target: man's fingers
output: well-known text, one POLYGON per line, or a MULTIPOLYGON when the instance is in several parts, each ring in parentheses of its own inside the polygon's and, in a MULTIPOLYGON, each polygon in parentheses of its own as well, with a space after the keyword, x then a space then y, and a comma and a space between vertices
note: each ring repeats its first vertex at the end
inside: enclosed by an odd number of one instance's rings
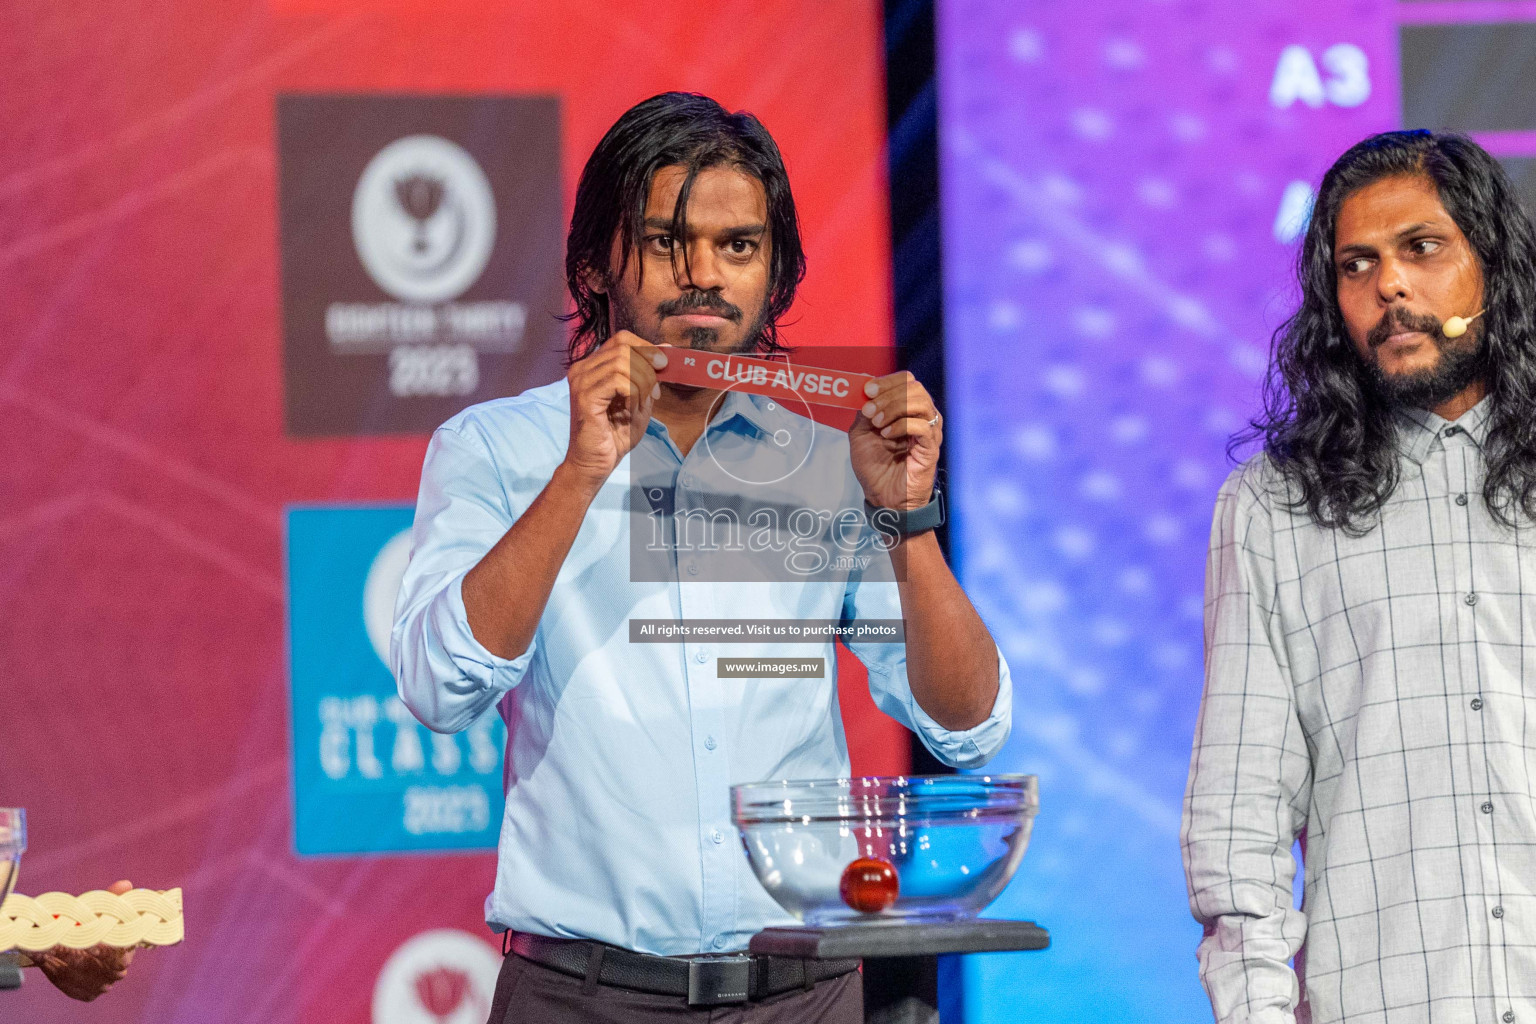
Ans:
POLYGON ((643 367, 620 367, 613 368, 602 392, 608 396, 610 401, 615 398, 622 399, 628 407, 633 408, 639 400, 651 394, 658 386, 653 372, 642 373, 643 367))
POLYGON ((591 365, 573 369, 569 377, 573 394, 589 394, 595 406, 607 406, 617 397, 628 401, 656 390, 657 381, 656 370, 649 357, 633 346, 620 346, 599 356, 590 357, 593 361, 591 365))
POLYGON ((655 386, 654 376, 649 380, 635 380, 630 366, 620 364, 611 366, 599 377, 589 377, 580 381, 572 380, 573 403, 592 416, 612 415, 616 409, 634 410, 638 400, 655 386))
POLYGON ((937 410, 931 399, 918 385, 919 391, 914 393, 884 394, 879 398, 866 403, 861 412, 874 428, 878 429, 903 418, 915 418, 926 422, 936 418, 937 410))
POLYGON ((912 384, 917 383, 915 376, 909 371, 901 371, 875 378, 865 384, 865 396, 872 399, 876 399, 893 392, 903 392, 912 384))
POLYGON ((898 418, 878 429, 880 436, 890 439, 909 437, 915 440, 938 435, 939 431, 938 425, 929 423, 927 419, 913 416, 898 418))
POLYGON ((911 384, 917 382, 915 377, 910 371, 906 370, 873 378, 864 385, 865 396, 872 399, 877 399, 883 394, 904 389, 911 384))
POLYGON ((643 339, 629 331, 618 331, 602 347, 610 352, 617 352, 626 349, 638 353, 654 367, 666 366, 667 355, 656 345, 643 339))
MULTIPOLYGON (((637 393, 642 394, 650 393, 657 383, 656 368, 651 355, 636 348, 630 350, 629 369, 630 376, 637 386, 637 393)), ((664 361, 666 357, 652 346, 652 351, 664 361)))
POLYGON ((909 371, 902 372, 875 379, 866 383, 866 396, 872 391, 876 392, 861 408, 861 412, 877 430, 903 417, 916 417, 925 420, 933 418, 937 410, 926 389, 909 371))
POLYGON ((572 365, 567 373, 574 391, 593 380, 602 380, 618 365, 643 365, 652 375, 659 366, 665 366, 667 357, 661 348, 624 331, 612 337, 596 352, 572 365))

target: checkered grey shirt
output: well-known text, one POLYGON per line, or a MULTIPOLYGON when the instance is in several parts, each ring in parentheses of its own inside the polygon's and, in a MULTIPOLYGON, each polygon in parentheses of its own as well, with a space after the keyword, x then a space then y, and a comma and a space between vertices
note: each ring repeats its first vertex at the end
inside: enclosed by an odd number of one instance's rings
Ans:
POLYGON ((1323 528, 1284 506, 1286 487, 1266 457, 1255 457, 1232 474, 1218 496, 1207 571, 1206 681, 1185 803, 1183 845, 1192 910, 1206 930, 1197 952, 1218 1022, 1536 1024, 1536 813, 1532 777, 1536 754, 1536 529, 1506 529, 1491 518, 1481 497, 1488 404, 1486 399, 1453 424, 1422 410, 1400 415, 1401 482, 1372 530, 1361 538, 1323 528), (1293 842, 1299 835, 1304 848, 1305 894, 1302 912, 1293 906, 1293 842))

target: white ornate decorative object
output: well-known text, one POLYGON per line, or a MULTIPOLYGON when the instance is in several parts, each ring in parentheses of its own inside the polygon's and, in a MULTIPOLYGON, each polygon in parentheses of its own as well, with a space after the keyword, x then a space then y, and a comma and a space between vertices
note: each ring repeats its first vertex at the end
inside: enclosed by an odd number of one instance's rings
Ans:
POLYGON ((174 888, 164 892, 139 888, 120 895, 97 889, 78 896, 53 891, 34 898, 14 893, 0 907, 0 950, 43 951, 60 945, 77 950, 102 945, 120 948, 175 945, 183 940, 182 889, 174 888))

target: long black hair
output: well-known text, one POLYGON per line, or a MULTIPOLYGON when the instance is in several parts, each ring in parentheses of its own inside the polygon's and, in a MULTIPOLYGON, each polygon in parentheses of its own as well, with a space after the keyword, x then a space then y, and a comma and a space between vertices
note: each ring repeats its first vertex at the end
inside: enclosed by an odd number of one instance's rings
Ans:
MULTIPOLYGON (((577 324, 569 343, 569 362, 579 360, 607 339, 613 328, 607 293, 592 290, 587 279, 594 272, 611 286, 610 257, 616 233, 622 258, 617 274, 621 278, 642 234, 653 174, 665 166, 681 166, 687 170, 673 212, 672 234, 678 238, 687 238, 686 211, 692 187, 699 171, 724 165, 749 173, 763 184, 767 202, 770 257, 769 286, 759 337, 753 341, 757 352, 766 356, 785 349, 778 337, 779 321, 789 309, 806 270, 796 211, 783 159, 775 142, 758 119, 747 112, 729 113, 711 97, 670 91, 647 99, 628 110, 607 132, 588 159, 578 185, 566 253, 566 278, 576 309, 566 317, 577 324)), ((682 258, 686 266, 687 246, 677 246, 682 258)))
POLYGON ((1484 450, 1488 470, 1482 495, 1490 513, 1507 526, 1536 517, 1536 232, 1503 170, 1487 152, 1463 135, 1423 131, 1399 131, 1377 134, 1351 147, 1324 175, 1297 263, 1302 305, 1274 334, 1262 414, 1233 440, 1233 450, 1257 439, 1293 488, 1294 509, 1304 507, 1317 524, 1359 534, 1367 532, 1399 481, 1394 417, 1348 337, 1337 300, 1334 241, 1341 205, 1355 191, 1385 177, 1414 173, 1432 180, 1445 209, 1465 235, 1479 263, 1484 281, 1481 367, 1492 410, 1484 450))

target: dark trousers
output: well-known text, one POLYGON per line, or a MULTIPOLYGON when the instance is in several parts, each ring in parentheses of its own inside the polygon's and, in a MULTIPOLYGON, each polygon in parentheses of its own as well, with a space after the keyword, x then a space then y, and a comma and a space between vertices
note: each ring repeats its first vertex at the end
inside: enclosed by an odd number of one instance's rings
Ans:
POLYGON ((854 971, 818 983, 809 991, 797 989, 756 1002, 689 1008, 685 997, 659 995, 600 985, 588 989, 583 980, 549 969, 513 953, 506 956, 499 976, 488 1024, 646 1024, 650 1022, 704 1021, 720 1024, 863 1024, 862 972, 854 971))

